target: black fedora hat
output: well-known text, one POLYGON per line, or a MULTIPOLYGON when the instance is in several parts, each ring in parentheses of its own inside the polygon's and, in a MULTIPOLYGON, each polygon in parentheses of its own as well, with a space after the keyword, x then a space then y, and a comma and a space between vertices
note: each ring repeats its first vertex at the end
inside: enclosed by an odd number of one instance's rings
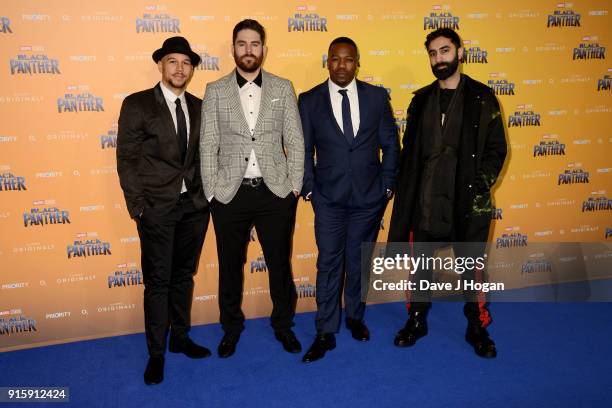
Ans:
POLYGON ((165 55, 173 53, 178 53, 186 55, 190 58, 192 65, 197 66, 200 62, 201 58, 198 54, 192 51, 188 42, 184 37, 179 36, 175 36, 165 40, 161 48, 157 50, 152 54, 152 58, 156 63, 162 59, 165 55))

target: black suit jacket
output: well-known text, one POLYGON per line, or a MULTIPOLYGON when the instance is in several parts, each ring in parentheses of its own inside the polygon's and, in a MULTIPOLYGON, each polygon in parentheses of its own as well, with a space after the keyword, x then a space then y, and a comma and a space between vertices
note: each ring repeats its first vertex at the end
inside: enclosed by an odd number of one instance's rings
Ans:
POLYGON ((163 212, 171 210, 178 201, 183 179, 197 209, 203 208, 209 204, 204 196, 201 181, 199 148, 201 99, 185 92, 190 123, 189 138, 185 162, 181 163, 179 147, 176 130, 169 110, 159 84, 153 88, 129 95, 123 102, 118 123, 117 154, 117 170, 130 216, 134 218, 147 208, 156 208, 163 212))
MULTIPOLYGON (((454 226, 457 241, 463 241, 467 233, 474 242, 486 241, 491 217, 490 210, 477 215, 471 213, 475 194, 490 198, 490 190, 497 178, 503 166, 507 151, 504 125, 499 104, 492 90, 487 86, 466 76, 464 110, 455 184, 455 203, 454 226)), ((389 242, 405 242, 409 240, 409 233, 415 229, 415 218, 424 162, 421 157, 421 140, 429 135, 419 133, 424 106, 436 83, 435 82, 416 91, 407 112, 407 122, 403 140, 403 148, 401 152, 396 196, 394 202, 388 239, 389 242)))

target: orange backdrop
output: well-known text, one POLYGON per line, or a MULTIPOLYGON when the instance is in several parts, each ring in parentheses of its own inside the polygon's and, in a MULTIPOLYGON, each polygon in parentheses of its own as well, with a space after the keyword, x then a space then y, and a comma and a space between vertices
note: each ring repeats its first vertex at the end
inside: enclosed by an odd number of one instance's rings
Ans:
MULTIPOLYGON (((608 1, 583 1, 575 4, 550 1, 450 1, 444 4, 398 0, 337 2, 260 1, 208 2, 170 0, 155 5, 148 1, 93 0, 85 2, 61 0, 8 2, 0 9, 0 175, 0 351, 142 331, 143 321, 139 243, 134 223, 129 219, 117 178, 115 156, 116 124, 122 100, 127 94, 154 86, 160 77, 150 55, 167 37, 183 34, 203 57, 188 90, 202 98, 205 84, 229 72, 235 66, 231 57, 231 31, 236 22, 246 17, 258 19, 267 29, 269 52, 264 68, 292 80, 298 94, 327 79, 324 63, 328 43, 339 35, 351 36, 361 48, 360 79, 388 89, 400 131, 414 90, 433 81, 423 43, 428 31, 447 24, 458 29, 469 54, 463 71, 498 90, 508 128, 510 155, 495 193, 498 210, 492 240, 507 234, 523 234, 531 242, 612 241, 610 209, 612 128, 609 44, 612 24, 608 1)), ((293 254, 293 270, 299 294, 298 311, 314 311, 315 249, 312 211, 308 203, 299 203, 293 254)), ((196 280, 193 309, 193 324, 217 322, 217 260, 213 228, 210 224, 196 280)), ((249 247, 245 276, 244 309, 248 317, 265 316, 271 311, 265 266, 257 239, 249 247)), ((383 222, 379 241, 385 240, 387 225, 383 222)))

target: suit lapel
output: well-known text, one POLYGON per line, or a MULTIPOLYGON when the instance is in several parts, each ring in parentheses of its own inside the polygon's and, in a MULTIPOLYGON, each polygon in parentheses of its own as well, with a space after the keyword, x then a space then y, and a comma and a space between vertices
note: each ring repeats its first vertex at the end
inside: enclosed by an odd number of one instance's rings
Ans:
POLYGON ((268 111, 271 109, 272 91, 271 77, 262 69, 262 87, 260 105, 259 113, 257 119, 255 126, 256 131, 260 129, 263 124, 262 118, 264 118, 268 115, 268 111))
POLYGON ((243 111, 239 93, 239 90, 236 78, 236 70, 234 70, 227 78, 225 89, 232 112, 232 118, 238 118, 241 133, 246 135, 250 134, 248 125, 243 111))
POLYGON ((325 107, 325 111, 329 114, 329 119, 333 125, 339 137, 341 137, 349 144, 350 144, 346 138, 335 117, 333 111, 329 89, 329 85, 326 80, 321 87, 322 91, 321 95, 323 99, 323 103, 325 107))
POLYGON ((164 140, 163 145, 171 149, 174 157, 180 162, 180 158, 177 135, 173 120, 167 104, 162 92, 159 84, 158 84, 154 89, 155 99, 157 103, 157 108, 159 111, 162 123, 164 128, 160 135, 164 140))
POLYGON ((363 129, 365 128, 368 110, 366 104, 368 99, 366 94, 367 90, 363 82, 356 80, 358 97, 359 111, 360 121, 359 128, 355 135, 356 140, 362 132, 363 129))
POLYGON ((199 133, 200 131, 197 118, 202 114, 196 108, 195 104, 191 98, 189 94, 185 93, 185 98, 187 102, 189 115, 190 129, 186 156, 189 156, 189 152, 195 148, 196 142, 199 138, 199 133))

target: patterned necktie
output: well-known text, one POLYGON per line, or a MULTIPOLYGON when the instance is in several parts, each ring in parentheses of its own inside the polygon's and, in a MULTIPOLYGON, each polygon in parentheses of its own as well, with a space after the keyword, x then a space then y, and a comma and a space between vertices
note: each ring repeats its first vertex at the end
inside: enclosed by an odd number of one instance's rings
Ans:
POLYGON ((187 149, 187 132, 186 119, 183 111, 181 106, 181 102, 178 97, 175 101, 176 107, 177 129, 177 135, 179 148, 181 155, 181 162, 184 163, 187 149))
POLYGON ((354 132, 352 124, 352 119, 349 100, 346 88, 338 91, 342 96, 342 108, 343 128, 344 134, 349 144, 352 144, 354 140, 354 132))

